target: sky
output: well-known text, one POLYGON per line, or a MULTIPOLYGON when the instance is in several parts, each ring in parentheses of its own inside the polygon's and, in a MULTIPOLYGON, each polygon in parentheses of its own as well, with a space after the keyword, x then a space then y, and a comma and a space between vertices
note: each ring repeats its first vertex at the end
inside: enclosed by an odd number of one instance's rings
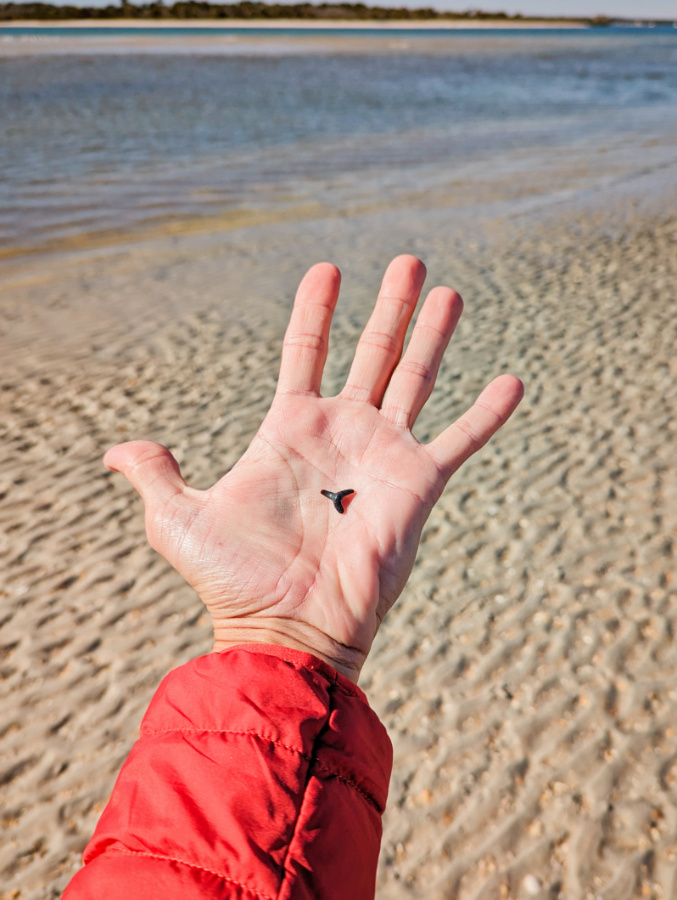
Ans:
MULTIPOLYGON (((410 8, 430 6, 439 10, 463 11, 469 8, 477 8, 489 11, 502 11, 512 14, 556 16, 586 16, 605 15, 612 17, 633 18, 633 17, 670 19, 677 21, 677 0, 362 0, 368 4, 389 7, 409 6, 410 8)), ((93 6, 119 5, 119 0, 45 0, 60 5, 93 6)), ((132 0, 136 4, 145 4, 150 0, 132 0)), ((278 2, 298 2, 298 0, 278 0, 278 2)), ((164 0, 169 6, 174 0, 164 0)), ((323 0, 311 0, 311 2, 323 2, 323 0)))
MULTIPOLYGON (((517 0, 517 2, 497 0, 484 0, 484 2, 474 2, 468 5, 489 11, 501 10, 511 14, 520 13, 525 15, 570 16, 592 16, 602 14, 612 17, 630 18, 635 17, 677 19, 677 0, 517 0)), ((466 8, 451 0, 440 0, 428 4, 440 9, 451 9, 456 10, 466 8)), ((391 6, 389 1, 378 4, 391 6)))

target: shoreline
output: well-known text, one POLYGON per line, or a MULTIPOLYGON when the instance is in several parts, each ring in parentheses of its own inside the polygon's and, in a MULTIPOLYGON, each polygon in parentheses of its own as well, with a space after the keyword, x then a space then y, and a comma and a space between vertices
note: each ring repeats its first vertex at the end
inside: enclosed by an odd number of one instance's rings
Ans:
POLYGON ((377 30, 385 32, 395 30, 526 30, 566 30, 570 29, 588 30, 592 27, 580 22, 568 22, 564 20, 512 22, 501 20, 466 21, 444 20, 391 20, 387 21, 373 20, 304 20, 291 19, 261 19, 251 20, 233 19, 179 20, 105 19, 43 20, 22 20, 0 22, 0 29, 25 28, 41 28, 68 29, 72 28, 133 29, 189 29, 197 31, 206 29, 241 30, 284 30, 288 29, 313 31, 320 30, 377 30))

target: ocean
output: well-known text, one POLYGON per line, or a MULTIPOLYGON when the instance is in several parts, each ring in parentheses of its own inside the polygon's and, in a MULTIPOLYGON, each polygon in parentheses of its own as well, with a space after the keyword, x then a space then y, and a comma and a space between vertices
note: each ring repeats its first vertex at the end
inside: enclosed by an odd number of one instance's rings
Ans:
POLYGON ((253 29, 245 33, 221 29, 44 28, 0 28, 0 243, 11 252, 100 232, 142 230, 164 223, 283 209, 291 204, 336 206, 375 203, 385 192, 412 188, 433 194, 440 172, 448 183, 461 182, 468 172, 503 173, 547 166, 553 158, 631 142, 661 141, 675 156, 673 133, 677 128, 677 28, 522 31, 318 31, 253 29))

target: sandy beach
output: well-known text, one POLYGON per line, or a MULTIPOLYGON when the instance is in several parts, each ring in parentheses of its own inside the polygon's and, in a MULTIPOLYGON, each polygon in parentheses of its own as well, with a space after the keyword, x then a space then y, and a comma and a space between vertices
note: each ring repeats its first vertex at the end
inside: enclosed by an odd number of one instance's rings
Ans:
POLYGON ((467 308, 416 436, 427 441, 464 409, 491 375, 510 370, 526 381, 526 400, 504 431, 454 478, 428 522, 410 584, 384 624, 360 683, 393 739, 395 758, 378 880, 379 900, 487 900, 495 898, 669 898, 677 894, 677 674, 675 585, 677 386, 675 295, 677 247, 675 138, 556 156, 538 171, 527 155, 499 173, 469 168, 462 182, 441 187, 440 176, 365 197, 348 178, 320 203, 293 197, 279 214, 186 220, 31 249, 14 247, 0 262, 1 462, 2 660, 0 899, 56 899, 76 868, 155 688, 168 670, 210 649, 210 625, 196 596, 145 542, 142 504, 126 481, 103 470, 102 452, 121 440, 149 437, 172 447, 190 484, 206 488, 236 461, 257 428, 274 390, 281 337, 297 282, 308 264, 325 257, 340 265, 345 277, 325 380, 326 393, 339 391, 386 262, 398 251, 419 254, 429 267, 428 285, 450 283, 463 294, 467 308))

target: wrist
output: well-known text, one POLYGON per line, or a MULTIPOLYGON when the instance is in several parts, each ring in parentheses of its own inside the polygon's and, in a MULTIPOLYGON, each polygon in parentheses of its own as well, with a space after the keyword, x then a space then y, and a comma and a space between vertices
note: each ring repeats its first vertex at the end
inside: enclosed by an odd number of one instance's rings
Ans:
POLYGON ((291 620, 266 619, 255 617, 247 617, 243 619, 227 619, 214 622, 214 644, 211 652, 220 652, 238 644, 256 643, 276 645, 311 654, 327 663, 347 678, 357 684, 360 672, 367 654, 359 649, 340 644, 313 626, 291 620))

